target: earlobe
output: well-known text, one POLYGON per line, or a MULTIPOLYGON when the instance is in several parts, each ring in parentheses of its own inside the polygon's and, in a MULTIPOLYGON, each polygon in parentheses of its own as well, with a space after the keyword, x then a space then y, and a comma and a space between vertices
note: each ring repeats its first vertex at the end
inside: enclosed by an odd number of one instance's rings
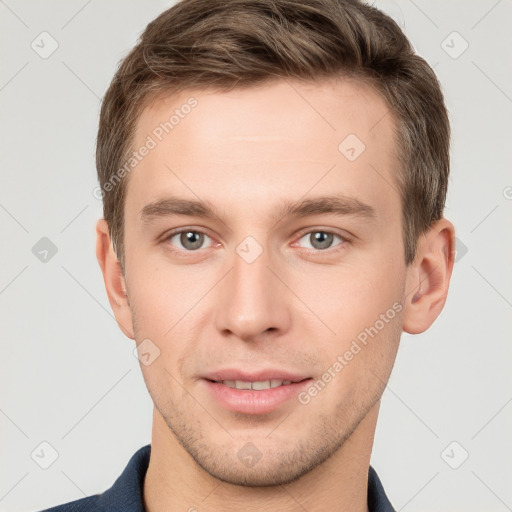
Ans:
POLYGON ((435 223, 428 232, 419 238, 416 259, 409 267, 407 273, 403 322, 403 330, 411 334, 420 334, 429 328, 441 312, 445 304, 454 263, 455 231, 452 223, 443 218, 435 223))
POLYGON ((117 322, 120 328, 127 337, 134 339, 133 322, 131 311, 129 305, 125 280, 122 271, 120 263, 114 250, 111 242, 108 225, 104 218, 97 221, 96 230, 96 256, 102 272, 109 301, 117 322))

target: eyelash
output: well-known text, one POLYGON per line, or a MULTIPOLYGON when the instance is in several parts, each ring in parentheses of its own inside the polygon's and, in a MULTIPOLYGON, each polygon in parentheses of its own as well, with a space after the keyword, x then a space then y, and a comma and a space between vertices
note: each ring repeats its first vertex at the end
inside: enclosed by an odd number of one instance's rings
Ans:
MULTIPOLYGON (((341 239, 341 243, 323 250, 321 249, 306 249, 309 254, 316 255, 334 254, 344 249, 346 244, 350 242, 349 238, 336 232, 325 229, 315 229, 303 232, 302 232, 297 239, 298 242, 307 235, 310 235, 314 233, 323 233, 328 235, 332 235, 341 239)), ((164 237, 164 241, 168 246, 171 253, 181 255, 184 253, 188 253, 192 254, 197 253, 202 249, 193 250, 179 249, 181 250, 174 249, 170 243, 170 240, 177 235, 181 235, 183 233, 190 232, 204 235, 211 239, 213 238, 205 232, 199 229, 181 228, 180 229, 169 233, 164 237)))

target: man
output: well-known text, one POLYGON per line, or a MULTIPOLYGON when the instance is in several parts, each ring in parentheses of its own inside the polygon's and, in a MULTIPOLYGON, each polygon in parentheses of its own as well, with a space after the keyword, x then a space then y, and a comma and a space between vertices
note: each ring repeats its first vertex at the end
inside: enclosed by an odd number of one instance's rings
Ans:
POLYGON ((443 217, 449 167, 449 124, 439 85, 430 67, 414 52, 398 26, 380 11, 352 0, 183 0, 150 23, 137 45, 121 64, 103 102, 97 143, 97 166, 104 204, 104 218, 97 223, 97 254, 109 299, 121 331, 136 341, 143 375, 154 405, 152 444, 139 449, 113 487, 103 493, 52 509, 58 511, 118 510, 127 511, 324 510, 393 511, 370 460, 381 396, 393 366, 402 332, 421 333, 431 325, 444 307, 453 266, 454 226, 443 217))

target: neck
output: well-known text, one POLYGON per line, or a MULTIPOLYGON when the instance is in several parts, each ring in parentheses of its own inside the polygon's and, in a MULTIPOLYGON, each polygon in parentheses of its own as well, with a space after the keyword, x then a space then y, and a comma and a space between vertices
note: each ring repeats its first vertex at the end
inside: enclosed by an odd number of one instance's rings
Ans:
POLYGON ((169 510, 180 510, 190 512, 222 511, 227 512, 243 510, 249 512, 268 510, 292 511, 298 508, 312 512, 328 510, 359 512, 368 512, 367 499, 368 471, 380 400, 369 412, 339 449, 323 463, 296 480, 285 485, 262 487, 250 487, 235 485, 217 479, 201 468, 175 438, 162 417, 155 408, 153 418, 152 444, 150 460, 144 484, 144 504, 147 512, 163 512, 169 510))

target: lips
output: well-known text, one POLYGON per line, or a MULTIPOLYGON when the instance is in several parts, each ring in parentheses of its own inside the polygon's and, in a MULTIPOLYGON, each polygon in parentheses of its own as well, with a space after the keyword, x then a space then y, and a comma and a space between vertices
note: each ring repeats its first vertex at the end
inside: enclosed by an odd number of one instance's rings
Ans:
POLYGON ((239 369, 225 369, 223 370, 215 371, 204 375, 203 378, 214 382, 237 381, 254 383, 254 382, 277 381, 295 383, 310 378, 310 376, 284 370, 276 369, 266 369, 258 371, 246 371, 239 369))
POLYGON ((273 388, 278 387, 283 385, 287 385, 293 382, 289 380, 274 379, 269 380, 261 381, 224 380, 218 382, 232 388, 242 390, 254 390, 259 391, 273 388))
POLYGON ((207 391, 222 408, 240 413, 253 415, 270 413, 296 398, 298 393, 308 385, 312 378, 298 373, 276 369, 268 369, 255 372, 244 371, 239 369, 226 369, 206 374, 202 379, 207 391))

